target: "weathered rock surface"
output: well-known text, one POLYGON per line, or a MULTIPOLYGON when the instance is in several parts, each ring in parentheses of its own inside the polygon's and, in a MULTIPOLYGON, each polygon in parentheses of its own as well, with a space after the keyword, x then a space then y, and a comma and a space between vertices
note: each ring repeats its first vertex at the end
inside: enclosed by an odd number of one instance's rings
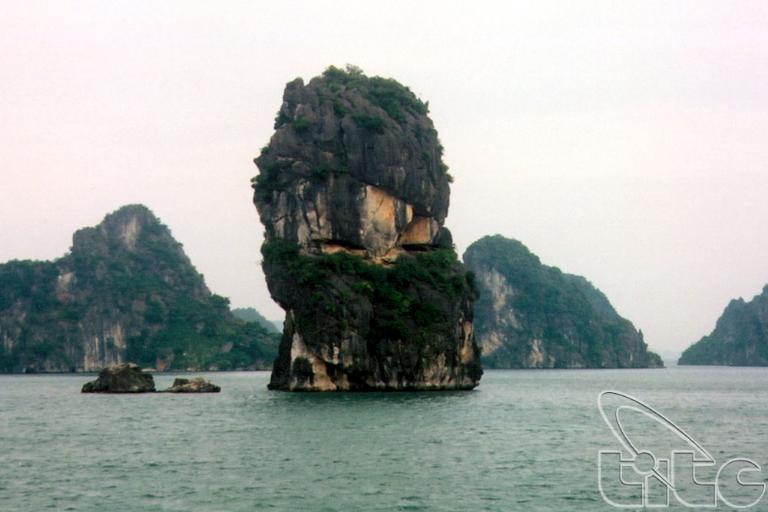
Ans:
POLYGON ((103 369, 99 374, 97 380, 86 383, 82 388, 82 393, 140 393, 155 392, 155 386, 153 378, 150 374, 144 373, 140 367, 134 364, 126 364, 125 363, 111 366, 103 369))
POLYGON ((283 336, 269 387, 282 390, 465 389, 476 387, 482 373, 472 328, 474 288, 453 249, 450 233, 443 225, 448 211, 450 177, 442 160, 442 150, 425 105, 406 88, 393 80, 365 76, 359 70, 331 68, 305 85, 301 78, 287 84, 275 127, 275 133, 256 161, 260 173, 254 180, 254 201, 266 230, 263 265, 271 295, 286 311, 283 336))
POLYGON ((0 265, 0 372, 24 372, 96 371, 117 363, 132 362, 161 370, 263 368, 273 360, 277 350, 277 338, 258 325, 237 320, 230 313, 227 299, 212 294, 169 230, 143 205, 128 205, 110 214, 98 226, 81 229, 74 234, 71 251, 60 259, 48 262, 14 261, 0 265))
POLYGON ((501 368, 626 368, 663 367, 660 356, 647 350, 642 334, 627 320, 618 315, 605 296, 583 277, 562 273, 558 268, 546 266, 520 242, 497 235, 485 237, 473 243, 464 254, 464 262, 475 275, 481 296, 475 305, 475 323, 477 339, 482 348, 483 362, 486 367, 501 368))
POLYGON ((768 285, 766 285, 760 294, 756 295, 751 301, 747 302, 742 298, 732 300, 724 310, 711 334, 703 338, 686 349, 677 363, 683 365, 761 366, 768 366, 768 285))
POLYGON ((221 391, 220 387, 201 377, 191 378, 193 379, 176 378, 172 386, 163 392, 176 393, 217 393, 221 391))

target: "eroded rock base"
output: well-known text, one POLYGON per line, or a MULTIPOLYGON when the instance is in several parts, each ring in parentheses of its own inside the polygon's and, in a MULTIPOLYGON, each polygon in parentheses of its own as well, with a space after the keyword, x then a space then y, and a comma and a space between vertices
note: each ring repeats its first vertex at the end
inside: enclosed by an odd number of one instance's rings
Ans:
POLYGON ((439 250, 401 256, 393 266, 385 268, 349 254, 310 256, 284 250, 275 255, 267 248, 264 261, 271 293, 283 304, 289 305, 279 352, 273 368, 270 389, 300 391, 436 390, 471 389, 477 386, 482 373, 472 327, 474 288, 472 281, 451 250, 439 250))

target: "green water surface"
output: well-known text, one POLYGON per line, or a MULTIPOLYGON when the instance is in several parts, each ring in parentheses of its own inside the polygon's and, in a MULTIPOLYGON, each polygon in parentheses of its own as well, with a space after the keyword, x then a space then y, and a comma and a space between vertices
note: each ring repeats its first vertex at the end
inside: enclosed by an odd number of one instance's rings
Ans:
MULTIPOLYGON (((323 394, 296 394, 267 391, 268 372, 207 374, 224 389, 219 395, 81 395, 79 389, 92 376, 0 376, 0 512, 58 510, 89 511, 418 511, 577 511, 612 510, 597 492, 597 450, 619 448, 595 407, 598 392, 616 388, 644 399, 684 426, 719 457, 746 456, 768 467, 768 368, 675 368, 660 370, 487 371, 478 390, 470 392, 323 394)), ((158 390, 171 384, 173 375, 156 375, 158 390)), ((760 505, 768 510, 768 498, 760 505)))

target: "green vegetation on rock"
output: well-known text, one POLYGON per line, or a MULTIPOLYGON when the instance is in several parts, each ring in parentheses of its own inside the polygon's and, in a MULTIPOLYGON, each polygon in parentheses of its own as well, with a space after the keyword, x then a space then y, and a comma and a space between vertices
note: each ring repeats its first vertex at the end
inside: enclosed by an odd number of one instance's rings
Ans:
POLYGON ((211 369, 266 368, 276 355, 277 337, 257 324, 242 322, 231 315, 227 299, 210 293, 204 282, 168 229, 146 207, 131 204, 107 216, 98 227, 81 229, 74 236, 71 252, 54 262, 10 262, 0 266, 0 337, 8 341, 0 349, 0 371, 92 371, 116 362, 130 362, 161 369, 211 369))
POLYGON ((277 328, 274 323, 265 318, 261 313, 254 308, 250 307, 246 308, 236 308, 232 309, 232 314, 237 318, 243 321, 251 323, 257 323, 269 332, 277 334, 280 332, 277 328))
MULTIPOLYGON (((429 169, 433 180, 441 183, 448 172, 448 166, 442 162, 443 148, 437 137, 437 133, 427 116, 428 104, 422 101, 407 87, 392 79, 375 76, 369 77, 354 65, 343 69, 331 66, 321 76, 313 78, 306 87, 300 78, 287 84, 282 106, 275 120, 275 128, 281 131, 281 144, 288 144, 292 151, 302 150, 298 153, 270 150, 270 146, 264 147, 256 160, 261 172, 251 180, 257 201, 270 204, 278 193, 286 191, 286 187, 297 179, 311 179, 316 181, 332 173, 336 175, 349 174, 392 190, 402 188, 400 183, 392 183, 394 176, 382 183, 377 182, 387 176, 380 150, 392 148, 394 134, 399 136, 401 151, 421 157, 405 168, 408 175, 404 181, 415 181, 421 174, 413 164, 429 169), (311 90, 316 96, 306 108, 296 109, 296 104, 304 101, 302 90, 311 90), (361 141, 368 149, 361 151, 354 149, 361 141)), ((438 193, 446 194, 448 189, 444 186, 438 193)), ((415 188, 410 183, 408 189, 415 188)))
MULTIPOLYGON (((361 300, 370 305, 374 311, 371 336, 424 342, 429 332, 444 330, 453 312, 448 304, 466 299, 471 300, 476 296, 473 275, 463 270, 452 248, 402 255, 390 266, 374 264, 359 256, 343 253, 316 255, 302 255, 297 244, 277 239, 265 243, 262 247, 265 267, 279 268, 301 287, 306 307, 332 317, 341 312, 349 301, 361 300), (429 301, 423 294, 429 290, 429 301)), ((340 315, 340 327, 345 328, 344 315, 340 315)))
POLYGON ((423 115, 427 114, 429 110, 427 103, 421 101, 409 88, 390 78, 375 77, 367 77, 361 69, 355 66, 348 65, 345 70, 332 66, 328 67, 322 75, 331 91, 338 93, 344 90, 356 90, 365 98, 375 105, 381 108, 393 119, 401 124, 406 121, 405 112, 423 115))
POLYGON ((497 235, 482 238, 471 245, 464 254, 464 262, 477 276, 480 298, 475 304, 475 320, 476 334, 483 349, 483 361, 486 366, 500 368, 584 368, 589 367, 604 368, 653 367, 663 365, 659 356, 649 351, 641 335, 629 321, 618 315, 605 296, 583 277, 564 273, 556 267, 546 266, 520 242, 497 235))
POLYGON ((725 309, 712 332, 686 349, 679 360, 679 365, 715 365, 738 366, 768 366, 768 284, 749 303, 740 298, 731 301, 725 309))

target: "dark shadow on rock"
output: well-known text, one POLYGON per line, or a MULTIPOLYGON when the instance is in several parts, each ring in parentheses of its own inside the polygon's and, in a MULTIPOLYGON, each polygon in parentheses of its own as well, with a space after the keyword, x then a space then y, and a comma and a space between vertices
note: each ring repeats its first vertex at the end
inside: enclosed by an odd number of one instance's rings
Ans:
POLYGON ((82 388, 82 393, 144 393, 156 391, 153 378, 150 374, 144 373, 138 365, 130 363, 123 363, 104 368, 99 374, 98 378, 94 381, 86 383, 82 388))

